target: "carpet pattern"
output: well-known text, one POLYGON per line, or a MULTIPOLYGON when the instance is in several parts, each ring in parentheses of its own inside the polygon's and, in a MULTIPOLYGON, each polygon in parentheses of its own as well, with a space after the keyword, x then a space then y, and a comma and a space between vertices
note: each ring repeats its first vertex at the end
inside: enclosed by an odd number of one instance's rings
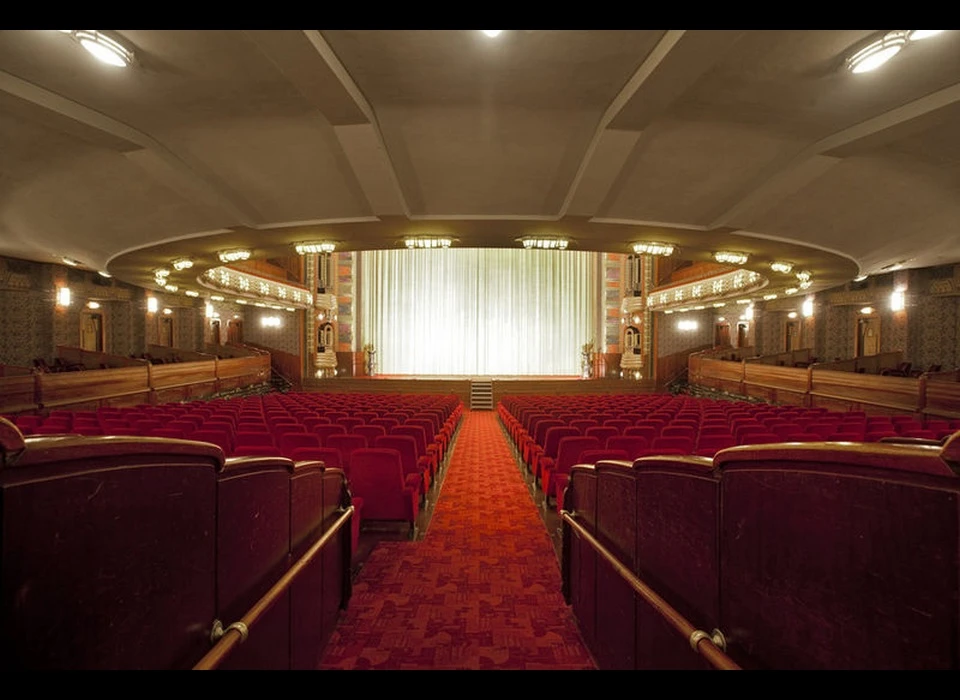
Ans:
POLYGON ((575 619, 562 597, 560 566, 549 538, 494 413, 466 411, 426 536, 422 541, 382 542, 372 551, 355 582, 352 597, 320 660, 320 669, 348 669, 580 670, 597 668, 580 636, 575 619))

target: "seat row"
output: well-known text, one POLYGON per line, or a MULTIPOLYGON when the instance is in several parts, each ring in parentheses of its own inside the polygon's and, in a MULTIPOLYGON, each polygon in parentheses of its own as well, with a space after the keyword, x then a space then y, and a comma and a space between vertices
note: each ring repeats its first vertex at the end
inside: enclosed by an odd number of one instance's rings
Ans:
POLYGON ((219 658, 214 667, 229 669, 313 669, 350 595, 351 557, 355 544, 354 513, 345 473, 313 461, 296 462, 280 456, 228 458, 213 444, 157 438, 64 435, 24 437, 11 422, 0 418, 0 667, 7 670, 114 669, 190 669, 215 652, 216 631, 245 620, 244 642, 219 658), (290 585, 275 588, 285 577, 290 585))
POLYGON ((562 509, 564 594, 601 669, 707 669, 719 666, 706 652, 715 649, 734 668, 787 670, 960 669, 957 641, 960 637, 960 436, 959 432, 940 445, 816 443, 739 446, 721 451, 712 459, 693 456, 646 457, 633 461, 607 461, 573 466, 562 509))

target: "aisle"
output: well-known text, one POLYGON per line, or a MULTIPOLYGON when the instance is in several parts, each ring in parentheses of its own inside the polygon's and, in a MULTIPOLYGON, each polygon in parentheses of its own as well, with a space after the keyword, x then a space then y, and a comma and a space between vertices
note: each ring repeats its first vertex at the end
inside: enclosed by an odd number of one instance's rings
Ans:
POLYGON ((353 596, 322 657, 320 669, 492 669, 531 670, 592 669, 596 668, 582 640, 575 621, 562 596, 559 564, 547 532, 521 476, 494 412, 466 412, 428 531, 422 542, 381 542, 369 556, 354 585, 353 596))

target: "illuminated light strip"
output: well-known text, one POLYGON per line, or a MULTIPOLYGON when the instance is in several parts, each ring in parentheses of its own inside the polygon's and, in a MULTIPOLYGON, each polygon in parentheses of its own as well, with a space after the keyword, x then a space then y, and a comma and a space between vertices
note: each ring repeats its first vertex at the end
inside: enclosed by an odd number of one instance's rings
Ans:
POLYGON ((635 309, 655 311, 674 310, 690 304, 694 299, 697 304, 705 304, 753 293, 769 284, 768 278, 754 271, 740 269, 685 284, 651 290, 646 297, 646 306, 642 306, 642 297, 626 297, 623 302, 623 311, 627 312, 635 309))
POLYGON ((196 281, 208 289, 225 292, 232 296, 244 296, 258 301, 282 305, 275 308, 291 307, 309 309, 314 306, 314 295, 305 288, 283 283, 225 267, 217 267, 205 271, 196 281))

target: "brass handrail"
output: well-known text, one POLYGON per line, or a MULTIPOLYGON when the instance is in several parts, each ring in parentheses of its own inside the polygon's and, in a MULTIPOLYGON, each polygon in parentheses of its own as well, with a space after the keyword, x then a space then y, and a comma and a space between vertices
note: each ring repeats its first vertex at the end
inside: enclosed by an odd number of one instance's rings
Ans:
POLYGON ((671 606, 651 588, 636 576, 580 524, 574 518, 568 511, 562 510, 560 514, 563 521, 575 530, 577 534, 588 542, 606 562, 610 564, 622 578, 678 632, 688 640, 693 650, 704 657, 715 668, 721 670, 743 670, 717 644, 724 644, 722 634, 716 629, 711 634, 697 628, 671 606))
POLYGON ((330 529, 321 536, 247 612, 239 621, 230 624, 224 629, 217 620, 214 624, 214 635, 221 634, 215 644, 193 668, 193 670, 215 670, 236 646, 245 641, 255 624, 290 586, 303 570, 326 545, 329 541, 354 515, 354 505, 346 508, 330 529))

